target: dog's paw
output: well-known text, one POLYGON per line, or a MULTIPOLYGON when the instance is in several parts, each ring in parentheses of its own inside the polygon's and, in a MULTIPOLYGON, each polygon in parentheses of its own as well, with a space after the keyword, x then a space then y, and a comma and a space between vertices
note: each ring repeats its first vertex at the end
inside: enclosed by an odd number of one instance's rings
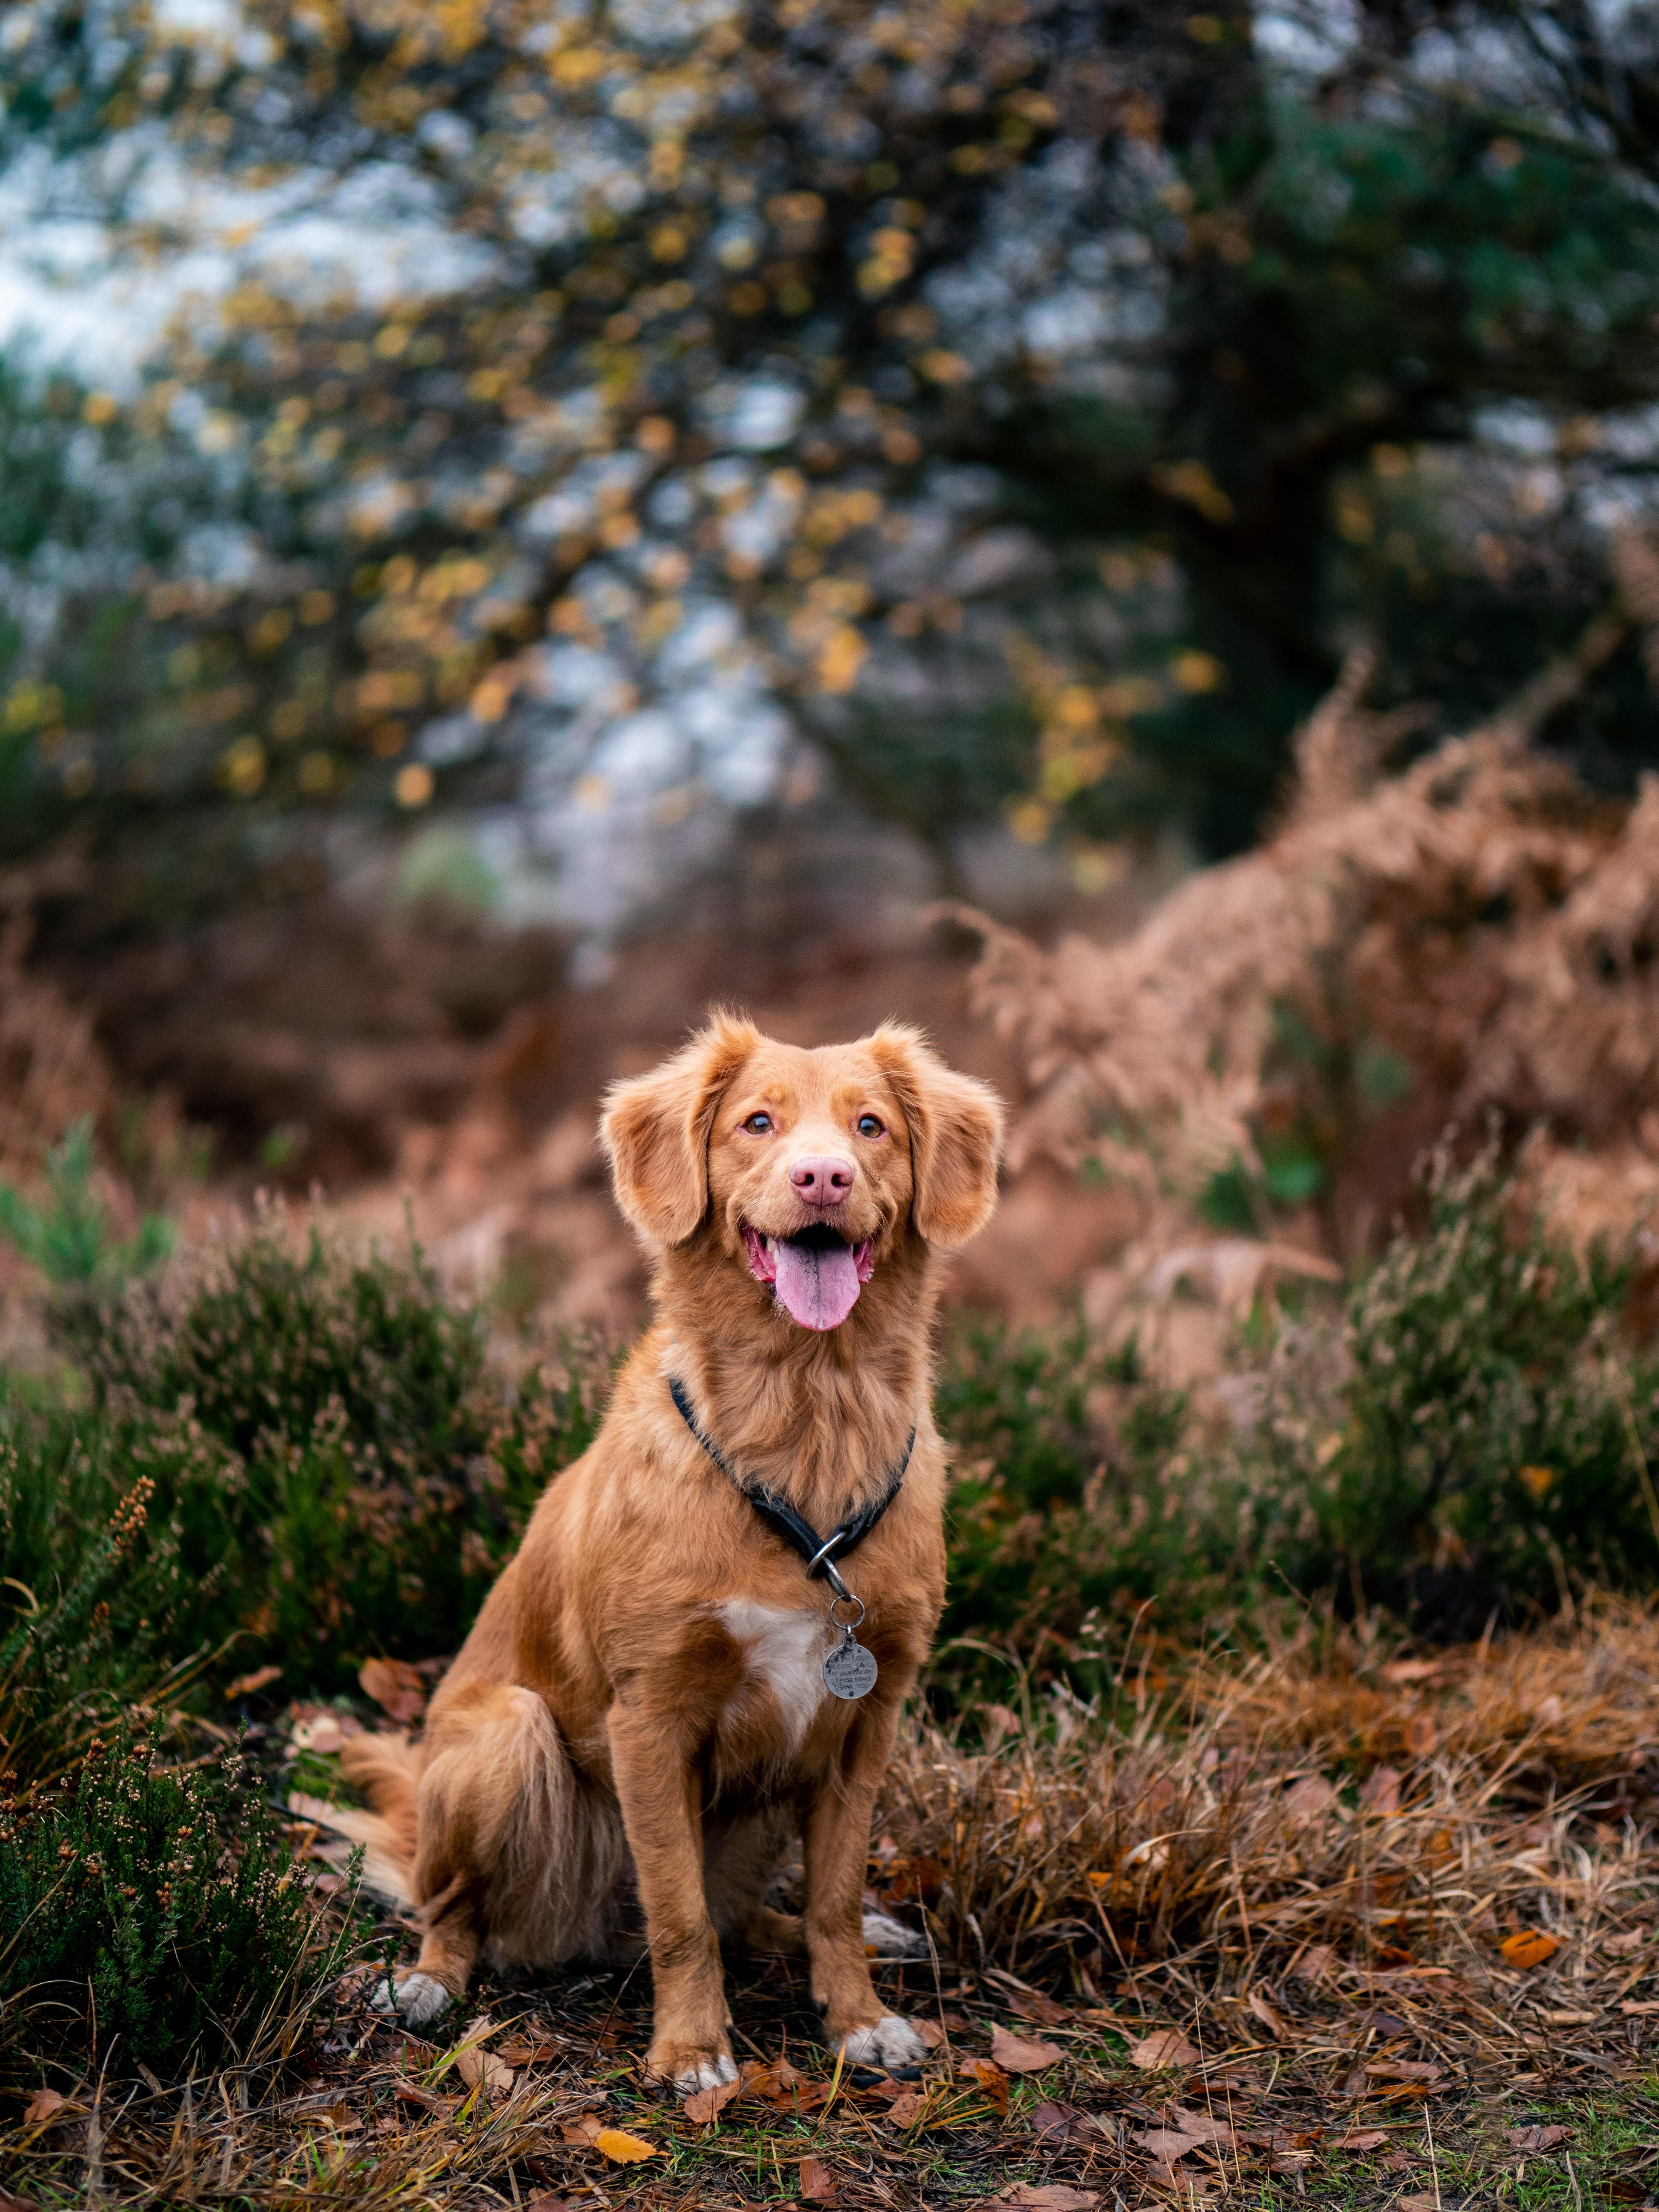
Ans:
POLYGON ((880 1959, 903 1959, 929 1956, 927 1937, 879 1911, 866 1911, 862 1918, 863 1943, 880 1959))
POLYGON ((684 2044, 654 2045, 647 2058, 647 2071, 649 2078, 671 2082, 678 2092, 687 2094, 719 2087, 738 2080, 738 2069, 728 2051, 718 2049, 701 2049, 684 2044))
POLYGON ((380 1977, 370 1986, 369 2001, 374 2008, 412 2027, 421 2027, 437 2019, 453 2002, 451 1993, 434 1977, 413 1969, 400 1978, 380 1977))
POLYGON ((910 2023, 896 2015, 884 2015, 873 2026, 854 2030, 844 2038, 841 2049, 848 2063, 886 2067, 921 2065, 928 2057, 927 2047, 910 2023))

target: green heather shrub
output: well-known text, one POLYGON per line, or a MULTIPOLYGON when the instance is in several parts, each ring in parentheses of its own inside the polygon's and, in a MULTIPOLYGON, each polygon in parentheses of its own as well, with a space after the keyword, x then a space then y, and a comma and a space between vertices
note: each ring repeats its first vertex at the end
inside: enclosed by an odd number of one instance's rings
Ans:
POLYGON ((296 1878, 275 1814, 240 1790, 236 1760, 211 1773, 161 1767, 140 1742, 94 1743, 62 1790, 0 1800, 0 2055, 49 2058, 64 2052, 127 2075, 138 2062, 176 2079, 190 2059, 251 2058, 293 2038, 294 2018, 308 1996, 343 1965, 349 1931, 325 1935, 307 1890, 296 1878))
POLYGON ((1624 1338, 1627 1273, 1598 1252, 1579 1258, 1517 1213, 1514 1189, 1490 1149, 1463 1167, 1440 1153, 1425 1177, 1429 1219, 1422 1234, 1400 1233, 1350 1299, 1341 1330, 1282 1333, 1250 1474, 1264 1545, 1304 1589, 1339 1587, 1354 1605, 1378 1601, 1443 1633, 1477 1634, 1495 1607, 1502 1618, 1556 1607, 1574 1588, 1650 1589, 1659 1569, 1659 1515, 1649 1468, 1659 1440, 1659 1361, 1624 1338))
POLYGON ((177 1421, 136 1432, 85 1413, 48 1411, 8 1396, 0 1376, 0 1766, 28 1784, 59 1772, 87 1736, 124 1702, 177 1698, 200 1668, 201 1625, 222 1600, 227 1562, 219 1534, 221 1490, 238 1472, 222 1446, 177 1421))
POLYGON ((132 1284, 118 1297, 68 1316, 69 1341, 94 1383, 90 1412, 14 1415, 9 1438, 19 1474, 8 1572, 33 1590, 81 1572, 86 1538, 137 1480, 147 1480, 146 1526, 108 1606, 126 1626, 164 1620, 173 1652, 235 1644, 238 1671, 265 1656, 281 1662, 289 1691, 343 1687, 371 1653, 422 1657, 456 1648, 548 1476, 584 1448, 596 1425, 605 1364, 575 1350, 562 1371, 538 1370, 512 1392, 488 1365, 483 1317, 447 1300, 417 1250, 405 1262, 345 1253, 314 1233, 297 1249, 278 1213, 173 1282, 132 1284), (52 1468, 62 1470, 63 1503, 52 1510, 52 1468))
POLYGON ((1297 1595, 1358 1610, 1379 1602, 1427 1632, 1458 1636, 1558 1605, 1586 1586, 1640 1591, 1659 1576, 1659 1509, 1649 1467, 1659 1446, 1659 1360, 1624 1335, 1627 1273, 1601 1254, 1577 1258, 1518 1208, 1515 1187, 1489 1150, 1462 1167, 1438 1155, 1425 1173, 1426 1225, 1397 1237, 1343 1305, 1255 1319, 1236 1346, 1244 1395, 1255 1395, 1258 1417, 1235 1436, 1142 1370, 1133 1346, 1109 1359, 1091 1352, 1083 1331, 1018 1339, 991 1325, 963 1326, 950 1339, 935 1404, 953 1453, 950 1588, 944 1633, 1015 1645, 1029 1656, 1086 1664, 1122 1646, 1121 1628, 1151 1599, 1150 1620, 1164 1633, 1231 1632, 1297 1595))
POLYGON ((1150 1599, 1161 1628, 1197 1627, 1237 1577, 1237 1516, 1216 1468, 1185 1446, 1191 1418, 1187 1398, 1146 1376, 1133 1344, 1109 1357, 1092 1351, 1080 1325, 1063 1333, 1014 1334, 996 1323, 969 1322, 951 1332, 935 1398, 936 1415, 952 1451, 949 1590, 941 1634, 1011 1644, 1034 1656, 1074 1651, 1078 1637, 1104 1611, 1130 1620, 1150 1599))

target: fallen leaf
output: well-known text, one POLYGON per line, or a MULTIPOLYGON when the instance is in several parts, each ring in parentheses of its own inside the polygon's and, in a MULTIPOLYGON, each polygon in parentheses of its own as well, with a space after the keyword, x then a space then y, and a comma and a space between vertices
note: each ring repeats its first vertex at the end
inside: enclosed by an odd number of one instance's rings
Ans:
POLYGON ((1287 1790, 1283 1801, 1284 1809, 1291 1819, 1305 1820, 1326 1813, 1338 1802, 1336 1790, 1322 1776, 1304 1777, 1287 1790))
POLYGON ((362 1689, 396 1721, 406 1723, 417 1720, 424 1711, 427 1701, 424 1685, 417 1670, 407 1662, 375 1657, 368 1659, 360 1667, 358 1678, 362 1689))
POLYGON ((1395 2203, 1395 2212, 1442 2212, 1441 2202, 1434 2193, 1415 2192, 1400 2197, 1395 2203))
POLYGON ((708 2125, 725 2107, 743 2094, 744 2085, 740 2081, 736 2080, 687 2095, 683 2100, 682 2110, 688 2118, 699 2125, 708 2125))
POLYGON ((1336 2141, 1333 2148, 1340 2151, 1361 2152, 1384 2148, 1390 2139, 1384 2131, 1372 2129, 1352 2131, 1336 2141))
POLYGON ((574 2146, 591 2147, 596 2143, 600 2134, 605 2131, 605 2122, 598 2112, 584 2112, 561 2124, 561 2134, 565 2142, 574 2146))
POLYGON ((1528 2154, 1546 2151, 1571 2138, 1573 2130, 1565 2126, 1554 2124, 1534 2124, 1516 2126, 1507 2130, 1507 2140, 1515 2150, 1528 2154))
POLYGON ((907 2128, 911 2124, 921 2109, 924 2100, 922 2095, 913 2088, 907 2088, 900 2095, 890 2102, 887 2117, 890 2124, 897 2128, 907 2128))
POLYGON ((658 2147, 644 2139, 615 2128, 601 2127, 592 2137, 592 2144, 611 2162, 630 2164, 642 2161, 657 2154, 658 2147))
POLYGON ((1380 1669, 1382 1680, 1394 1684, 1411 1683, 1428 1680, 1438 1672, 1441 1664, 1440 1661, 1424 1658, 1407 1658, 1390 1662, 1380 1669))
POLYGON ((975 2058, 967 2062, 962 2071, 977 2081, 982 2093, 1000 2114, 1006 2114, 1009 2100, 1009 2082, 1007 2075, 994 2061, 975 2058))
POLYGON ((1057 2002, 1042 1992, 1022 1987, 1017 1990, 1010 1990, 1005 2000, 1008 2008, 1021 2017, 1032 2020, 1043 2026, 1052 2027, 1064 2024, 1073 2017, 1073 2008, 1057 2002))
POLYGON ((1098 2192, 1087 2191, 1063 2184, 1017 2184, 994 2198, 983 2200, 969 2212, 1090 2212, 1100 2201, 1098 2192))
POLYGON ((1363 2069, 1365 2075, 1375 2078, 1410 2082, 1430 2082, 1441 2079, 1445 2069, 1436 2063, 1399 2059, 1387 2059, 1366 2063, 1363 2069))
POLYGON ((826 2165, 816 2156, 809 2155, 799 2160, 800 2195, 808 2203, 832 2205, 837 2202, 838 2188, 835 2177, 826 2165))
POLYGON ((1030 2116, 1033 2130, 1038 2140, 1053 2145, 1061 2142, 1085 2142, 1097 2145, 1104 2132, 1098 2120, 1079 2109, 1049 2100, 1035 2106, 1030 2116))
POLYGON ((40 2125, 49 2122, 69 2106, 70 2100, 61 2093, 48 2087, 41 2087, 33 2094, 22 2118, 25 2126, 40 2125))
POLYGON ((510 2093, 515 2078, 514 2069, 495 2056, 474 2045, 462 2049, 455 2062, 455 2071, 468 2088, 475 2091, 482 2087, 488 2100, 494 2102, 510 2093))
POLYGON ((1333 1945, 1316 1943, 1308 1946, 1298 1956, 1290 1971, 1295 1978, 1315 1984, 1334 1973, 1340 1963, 1340 1955, 1333 1945))
POLYGON ((1518 1931, 1503 1939, 1499 1946, 1502 1955, 1511 1966, 1523 1970, 1531 1968, 1547 1961, 1560 1948, 1560 1939, 1538 1929, 1528 1929, 1518 1931))
POLYGON ((293 1725, 290 1738, 293 1747, 296 1751, 307 1751, 321 1755, 331 1755, 340 1750, 346 1738, 339 1716, 331 1712, 319 1712, 306 1716, 293 1725))
POLYGON ((1177 2029, 1161 2029, 1129 2045, 1127 2056, 1131 2063, 1145 2071, 1191 2065, 1199 2062, 1200 2053, 1177 2029))
POLYGON ((325 2124, 343 2131, 358 2129, 362 2125, 362 2118, 343 2102, 337 2101, 330 2106, 301 2117, 312 2124, 325 2124))
POLYGON ((1289 2038, 1290 2029, 1285 2020, 1261 1991, 1252 1990, 1247 2000, 1247 2008, 1276 2040, 1284 2040, 1289 2038))
POLYGON ((911 2084, 890 2078, 883 2078, 859 2087, 854 2094, 866 2100, 890 2103, 911 2092, 911 2084))
POLYGON ((1170 2129, 1157 2129, 1131 2138, 1136 2146, 1160 2162, 1172 2165, 1182 2157, 1200 2148, 1200 2139, 1170 2129))
POLYGON ((560 2045, 550 2040, 515 2037, 497 2046, 497 2056, 505 2063, 515 2068, 529 2065, 552 2063, 560 2054, 560 2045))
POLYGON ((811 2111, 829 2100, 830 2087, 827 2083, 814 2083, 808 2075, 782 2058, 772 2061, 745 2060, 739 2069, 738 2085, 742 2094, 766 2100, 781 2112, 802 2112, 811 2111))
POLYGON ((1391 1815, 1399 1810, 1401 1779, 1399 1771, 1388 1765, 1375 1769, 1358 1792, 1358 1802, 1369 1811, 1379 1816, 1391 1815))
POLYGON ((911 2023, 921 2040, 930 2050, 939 2049, 947 2039, 946 2030, 938 2021, 920 2018, 913 2018, 911 2023))
POLYGON ((554 2193, 543 2191, 525 2201, 523 2212, 575 2212, 572 2200, 554 2193))
POLYGON ((1613 1955, 1626 1955, 1639 1948, 1649 1940, 1651 1931, 1647 1926, 1607 1936, 1604 1941, 1601 1948, 1613 1955))
POLYGON ((412 2104, 427 2110, 447 2112, 452 2107, 453 2100, 437 2094, 422 2085, 408 2080, 401 2080, 395 2085, 393 2094, 398 2100, 412 2104))
POLYGON ((998 2024, 993 2027, 991 2052, 993 2060, 1007 2074, 1020 2075, 1039 2072, 1061 2061, 1065 2054, 1060 2048, 1049 2043, 1018 2037, 998 2024))
POLYGON ((0 2212, 42 2212, 42 2209, 36 2201, 18 2196, 0 2186, 0 2212))
POLYGON ((1194 2111, 1176 2105, 1170 2108, 1170 2124, 1193 2142, 1215 2142, 1231 2144, 1235 2131, 1229 2123, 1209 2113, 1194 2111))
POLYGON ((228 1702, 252 1693, 280 1678, 283 1669, 279 1665, 269 1664, 254 1669, 238 1677, 226 1686, 225 1696, 228 1702))

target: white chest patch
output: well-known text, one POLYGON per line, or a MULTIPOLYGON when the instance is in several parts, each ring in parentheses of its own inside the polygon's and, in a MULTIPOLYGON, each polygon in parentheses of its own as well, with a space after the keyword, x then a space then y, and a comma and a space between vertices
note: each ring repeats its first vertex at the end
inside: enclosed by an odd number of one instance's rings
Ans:
POLYGON ((825 1648, 824 1624, 819 1616, 793 1609, 778 1610, 746 1599, 731 1598, 717 1602, 714 1613, 744 1650, 748 1676, 764 1683, 775 1699, 790 1732, 792 1746, 798 1745, 827 1692, 822 1671, 825 1648))

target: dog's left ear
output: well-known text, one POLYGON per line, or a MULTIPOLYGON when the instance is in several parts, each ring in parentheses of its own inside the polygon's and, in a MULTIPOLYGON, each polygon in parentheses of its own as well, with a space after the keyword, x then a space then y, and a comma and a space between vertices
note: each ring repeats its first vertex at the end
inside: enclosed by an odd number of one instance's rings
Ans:
POLYGON ((762 1040, 750 1022, 716 1009, 708 1026, 662 1066, 645 1076, 617 1083, 605 1096, 599 1133, 610 1161, 617 1204, 628 1220, 650 1239, 670 1247, 684 1243, 701 1224, 708 1200, 708 1150, 710 1132, 721 1094, 762 1040))
POLYGON ((967 1243, 985 1225, 994 1208, 1005 1115, 1001 1101, 988 1085, 951 1070, 915 1030, 902 1024, 885 1024, 870 1039, 871 1048, 898 1095, 909 1130, 914 1183, 912 1210, 917 1231, 927 1242, 949 1250, 967 1243))

